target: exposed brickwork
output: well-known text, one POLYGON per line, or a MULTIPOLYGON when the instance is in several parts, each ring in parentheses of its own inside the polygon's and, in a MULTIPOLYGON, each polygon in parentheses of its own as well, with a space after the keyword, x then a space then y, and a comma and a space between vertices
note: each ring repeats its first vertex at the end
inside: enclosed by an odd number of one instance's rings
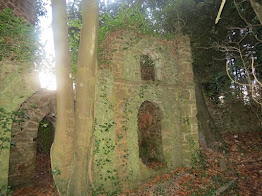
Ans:
POLYGON ((0 0, 0 8, 1 12, 4 8, 9 8, 13 10, 14 10, 14 15, 18 17, 23 17, 24 19, 32 24, 36 23, 35 22, 36 10, 35 8, 36 0, 0 0))
MULTIPOLYGON (((0 62, 0 107, 4 108, 8 112, 16 111, 24 101, 26 101, 33 93, 39 89, 39 82, 38 73, 34 72, 31 68, 34 66, 27 62, 22 63, 22 64, 14 60, 12 61, 7 59, 3 59, 0 62)), ((9 160, 10 149, 2 149, 0 155, 0 187, 6 186, 8 182, 9 160)), ((9 131, 7 132, 0 128, 0 137, 4 136, 5 139, 6 135, 8 139, 11 139, 11 134, 9 131)), ((8 128, 12 128, 8 126, 8 128)))
POLYGON ((122 31, 118 31, 108 36, 108 40, 105 40, 105 47, 104 52, 107 50, 105 62, 98 71, 98 82, 96 106, 96 114, 98 129, 95 130, 95 137, 97 141, 115 140, 116 144, 113 153, 112 151, 107 155, 102 155, 108 144, 104 145, 103 142, 97 143, 97 149, 100 149, 100 153, 95 154, 95 165, 99 165, 95 170, 95 175, 102 177, 97 179, 98 186, 102 184, 107 189, 113 189, 114 185, 114 181, 107 178, 112 179, 105 171, 116 170, 119 181, 115 181, 120 185, 120 189, 127 189, 138 185, 144 180, 180 166, 183 164, 190 164, 191 157, 193 149, 187 137, 192 137, 192 140, 195 144, 194 148, 198 149, 198 137, 196 115, 195 85, 193 79, 191 52, 188 38, 184 36, 179 37, 173 41, 167 41, 139 34, 134 32, 122 31), (156 106, 161 111, 161 115, 153 120, 161 120, 160 124, 154 123, 149 130, 143 130, 144 123, 150 123, 155 112, 149 109, 146 113, 138 113, 146 101, 156 106), (158 151, 151 156, 141 156, 142 149, 140 145, 141 135, 139 128, 143 131, 149 131, 146 140, 151 140, 144 150, 149 150, 158 151), (145 56, 149 59, 149 68, 144 72, 148 73, 144 78, 141 62, 145 56), (102 130, 98 127, 103 127, 105 122, 110 123, 115 122, 115 125, 106 133, 101 134, 102 130), (162 163, 161 167, 155 168, 148 164, 146 159, 156 159, 156 161, 150 163, 162 163), (157 134, 157 139, 152 138, 156 129, 161 129, 157 134), (106 163, 101 167, 102 160, 106 163), (112 105, 111 109, 107 106, 112 105))
POLYGON ((36 153, 37 145, 36 140, 38 133, 39 122, 46 116, 51 113, 55 113, 56 109, 56 102, 55 98, 56 92, 54 91, 40 90, 25 102, 21 106, 20 110, 24 112, 23 122, 19 123, 17 122, 13 124, 12 129, 12 142, 15 144, 11 146, 10 152, 9 175, 9 184, 13 186, 20 186, 28 184, 33 185, 34 183, 34 176, 36 173, 36 153))
MULTIPOLYGON (((108 58, 105 64, 101 65, 97 73, 98 77, 96 91, 94 134, 94 187, 101 191, 101 186, 106 190, 129 189, 152 177, 169 171, 184 164, 190 164, 190 159, 192 155, 192 151, 198 148, 198 131, 196 115, 195 85, 193 80, 192 61, 189 39, 182 35, 172 41, 168 41, 127 31, 120 31, 109 35, 105 43, 108 48, 104 50, 108 58), (142 55, 148 55, 153 62, 154 80, 141 77, 141 59, 142 55), (156 151, 150 156, 141 156, 141 142, 143 137, 150 141, 144 149, 156 151), (144 159, 155 159, 163 166, 156 168, 150 167, 144 159), (150 124, 150 128, 146 129, 147 124, 150 124), (145 102, 150 104, 144 107, 145 102), (195 145, 192 150, 192 141, 195 145), (143 131, 150 132, 145 134, 143 131)), ((33 139, 37 137, 38 123, 51 111, 49 102, 51 94, 35 94, 22 107, 29 109, 35 103, 38 107, 28 114, 23 125, 23 130, 20 129, 21 125, 13 124, 13 141, 17 143, 11 149, 9 182, 24 183, 26 178, 30 181, 35 170, 35 159, 36 145, 33 139)))
POLYGON ((192 156, 193 147, 197 149, 199 146, 198 139, 198 124, 196 116, 196 109, 195 86, 193 77, 192 60, 190 44, 188 37, 184 37, 180 42, 178 49, 179 61, 179 87, 180 85, 179 92, 180 106, 181 110, 180 114, 180 118, 182 138, 182 152, 183 162, 186 166, 190 164, 190 160, 192 156))

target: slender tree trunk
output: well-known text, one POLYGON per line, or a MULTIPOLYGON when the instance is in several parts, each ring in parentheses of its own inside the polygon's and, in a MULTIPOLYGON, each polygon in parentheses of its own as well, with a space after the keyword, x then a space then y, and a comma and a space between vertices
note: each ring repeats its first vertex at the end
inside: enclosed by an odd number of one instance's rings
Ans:
POLYGON ((68 188, 70 181, 72 172, 73 154, 73 147, 75 123, 73 88, 72 73, 72 69, 70 59, 68 36, 67 20, 66 7, 66 0, 52 0, 52 8, 53 22, 52 20, 55 50, 56 66, 57 94, 57 118, 55 136, 53 144, 51 150, 51 162, 53 173, 54 180, 59 192, 63 195, 67 193, 68 188))
POLYGON ((73 195, 90 195, 92 180, 92 170, 93 136, 94 108, 96 80, 97 58, 97 46, 98 24, 98 4, 97 0, 83 0, 83 22, 80 37, 80 44, 78 62, 77 66, 76 87, 76 144, 75 142, 76 147, 74 168, 74 175, 70 192, 73 195))
POLYGON ((250 0, 251 5, 256 14, 257 17, 261 24, 262 24, 262 1, 260 0, 250 0))

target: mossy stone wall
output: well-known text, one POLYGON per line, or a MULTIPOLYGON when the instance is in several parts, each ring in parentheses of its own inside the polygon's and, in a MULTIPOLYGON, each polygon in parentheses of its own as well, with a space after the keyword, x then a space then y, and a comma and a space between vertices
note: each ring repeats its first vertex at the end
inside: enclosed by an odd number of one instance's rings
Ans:
MULTIPOLYGON (((117 31, 109 35, 103 44, 102 56, 99 68, 97 74, 98 76, 96 93, 94 133, 94 146, 93 151, 94 161, 93 165, 94 175, 92 179, 94 183, 93 190, 94 194, 130 189, 135 187, 152 177, 169 171, 183 165, 190 165, 192 154, 198 147, 198 134, 196 113, 195 85, 193 80, 192 61, 190 45, 188 37, 180 35, 171 41, 168 41, 157 38, 136 33, 132 31, 117 31), (161 136, 163 153, 162 158, 164 166, 154 169, 147 167, 143 162, 139 156, 139 145, 138 128, 139 110, 144 102, 149 102, 156 106, 161 112, 161 136), (154 80, 141 80, 141 56, 149 56, 154 65, 155 76, 154 80)), ((22 104, 33 90, 29 87, 33 84, 31 80, 30 85, 23 81, 17 85, 27 84, 28 88, 21 86, 17 92, 17 89, 8 87, 6 90, 10 91, 10 96, 6 96, 2 103, 7 104, 8 99, 20 100, 14 103, 22 104), (17 97, 23 97, 26 93, 26 96, 21 100, 17 97)), ((28 138, 32 140, 37 132, 37 122, 33 121, 34 128, 29 134, 28 138)), ((18 164, 14 164, 12 169, 14 174, 19 172, 18 164)), ((12 111, 18 109, 18 105, 9 110, 12 111)), ((30 148, 33 156, 34 143, 30 148)), ((26 76, 24 73, 16 77, 18 78, 26 76)), ((0 93, 6 91, 1 89, 0 93)), ((25 156, 24 160, 28 160, 25 156)), ((17 163, 20 161, 13 161, 17 163)))
POLYGON ((191 156, 194 150, 198 148, 198 135, 196 114, 195 85, 193 81, 192 61, 190 45, 188 37, 184 36, 178 36, 173 41, 168 41, 149 36, 143 35, 130 31, 119 31, 111 34, 104 42, 103 54, 104 58, 99 68, 98 73, 96 111, 96 117, 94 131, 94 159, 95 183, 94 192, 103 190, 112 191, 123 190, 137 186, 142 182, 150 178, 168 171, 185 164, 190 165, 191 156), (161 127, 164 162, 166 166, 158 169, 151 169, 146 166, 139 157, 138 130, 138 115, 139 109, 145 101, 149 101, 159 107, 162 113, 162 118, 161 127), (148 55, 154 63, 155 77, 154 81, 141 79, 140 61, 142 55, 148 55))
MULTIPOLYGON (((9 184, 14 188, 25 186, 27 185, 34 186, 35 177, 36 171, 36 161, 37 143, 38 131, 40 123, 45 116, 50 115, 55 117, 56 111, 56 91, 52 91, 41 89, 33 94, 31 97, 21 104, 19 111, 23 111, 24 114, 20 122, 14 122, 12 126, 12 136, 11 140, 13 144, 10 149, 10 154, 9 173, 8 180, 9 184)), ((52 135, 49 136, 52 138, 52 135)))
MULTIPOLYGON (((38 73, 34 72, 32 64, 23 63, 23 64, 16 61, 2 60, 0 63, 0 107, 4 109, 7 112, 12 112, 17 110, 23 102, 35 92, 39 88, 38 73)), ((5 192, 8 182, 9 160, 10 144, 8 143, 6 148, 0 150, 0 188, 2 188, 2 191, 5 192)), ((0 128, 0 136, 11 140, 11 132, 4 130, 0 128)), ((11 129, 11 127, 7 127, 7 129, 11 129)))

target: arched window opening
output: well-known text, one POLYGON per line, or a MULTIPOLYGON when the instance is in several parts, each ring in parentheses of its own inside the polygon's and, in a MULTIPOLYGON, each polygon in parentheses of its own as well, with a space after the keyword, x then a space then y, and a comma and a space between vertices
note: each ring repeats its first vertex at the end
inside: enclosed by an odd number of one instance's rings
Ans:
POLYGON ((154 104, 148 101, 144 101, 146 102, 143 102, 139 110, 138 115, 138 136, 139 152, 139 156, 144 164, 149 168, 154 169, 165 166, 164 165, 164 160, 161 129, 162 112, 159 107, 158 107, 154 104))
POLYGON ((38 130, 38 134, 36 140, 36 147, 37 145, 36 154, 36 171, 35 180, 36 184, 40 184, 53 183, 53 180, 51 172, 51 171, 50 150, 54 139, 55 128, 54 123, 55 125, 55 116, 54 118, 51 114, 46 116, 45 116, 41 122, 39 124, 38 130))
POLYGON ((142 55, 140 59, 141 76, 141 79, 144 80, 150 80, 155 81, 155 66, 153 60, 147 55, 142 55))

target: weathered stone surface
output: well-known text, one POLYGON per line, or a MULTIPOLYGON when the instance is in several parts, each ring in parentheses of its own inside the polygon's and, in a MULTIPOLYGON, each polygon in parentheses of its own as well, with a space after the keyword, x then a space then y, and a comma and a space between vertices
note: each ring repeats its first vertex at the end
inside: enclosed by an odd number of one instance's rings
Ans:
MULTIPOLYGON (((37 72, 31 71, 33 65, 30 63, 20 63, 15 61, 11 61, 3 58, 0 62, 0 107, 4 109, 7 112, 11 112, 16 111, 19 107, 21 103, 22 103, 29 97, 39 88, 39 84, 37 72)), ((7 188, 8 178, 9 153, 9 146, 10 146, 8 142, 5 142, 8 148, 1 150, 0 155, 0 187, 6 186, 7 188)), ((8 139, 11 138, 11 133, 4 130, 0 128, 0 137, 4 136, 8 139)), ((22 130, 18 130, 13 134, 19 134, 22 130)), ((10 127, 6 127, 9 129, 10 127)))
POLYGON ((12 138, 12 142, 16 145, 11 147, 10 154, 9 181, 9 185, 16 187, 27 185, 34 185, 34 179, 36 164, 36 149, 37 147, 36 140, 38 133, 39 124, 45 116, 56 113, 56 92, 42 89, 33 94, 30 98, 23 103, 19 109, 19 110, 24 111, 23 123, 13 123, 12 129, 12 133, 15 133, 12 138), (21 125, 23 125, 23 128, 21 132, 21 125))
MULTIPOLYGON (((196 131, 196 109, 194 91, 195 88, 193 79, 191 50, 190 49, 189 39, 185 36, 180 36, 171 41, 167 41, 126 31, 120 31, 108 36, 108 40, 105 40, 106 45, 103 51, 113 51, 114 48, 119 48, 110 54, 110 66, 114 68, 109 72, 108 67, 104 67, 98 70, 97 94, 96 109, 96 124, 94 132, 95 141, 94 166, 95 176, 101 176, 95 180, 95 187, 103 186, 106 190, 130 188, 151 177, 175 168, 184 164, 190 164, 190 160, 192 152, 189 142, 186 136, 191 136, 192 140, 196 143, 195 148, 198 148, 198 140, 196 131), (162 151, 159 155, 165 166, 158 169, 151 169, 145 165, 139 155, 140 148, 139 139, 139 125, 147 125, 139 121, 139 113, 139 109, 144 102, 149 102, 158 107, 162 114, 161 119, 161 135, 162 151), (155 72, 153 78, 145 77, 145 81, 141 75, 141 56, 145 55, 149 57, 153 63, 154 69, 147 69, 155 72), (105 148, 110 150, 105 154, 105 148), (110 141, 111 145, 105 142, 103 141, 110 141), (112 177, 114 173, 116 176, 112 177)), ((146 123, 152 122, 157 119, 152 116, 150 111, 146 111, 143 115, 148 116, 140 119, 144 119, 146 123)))
MULTIPOLYGON (((108 65, 102 65, 98 71, 97 87, 95 108, 96 112, 94 127, 94 190, 99 192, 101 186, 108 191, 131 188, 136 186, 149 178, 171 170, 184 164, 190 164, 191 157, 194 150, 198 148, 198 136, 194 85, 192 67, 192 61, 189 40, 186 36, 179 36, 172 41, 168 41, 127 31, 120 31, 111 34, 105 42, 105 48, 108 65), (150 57, 153 68, 147 69, 155 77, 141 77, 141 55, 150 57), (150 142, 145 149, 154 149, 150 157, 141 157, 141 135, 145 135, 150 142), (163 165, 158 168, 151 168, 149 159, 157 159, 163 165), (144 103, 149 103, 152 107, 141 109, 144 103), (141 159, 148 159, 149 164, 145 164, 145 160, 141 159)), ((22 126, 13 125, 13 133, 17 134, 12 140, 18 144, 11 148, 10 170, 9 183, 20 185, 22 182, 21 178, 26 178, 25 182, 29 183, 35 166, 31 166, 28 171, 26 166, 35 159, 35 139, 37 134, 38 122, 49 113, 54 113, 54 94, 43 91, 39 91, 20 107, 25 108, 28 116, 22 126), (22 157, 16 158, 19 153, 22 157)))
MULTIPOLYGON (((33 71, 34 67, 33 63, 20 63, 14 60, 13 61, 5 59, 0 60, 0 107, 5 109, 5 111, 9 112, 16 111, 22 103, 36 91, 39 87, 38 74, 33 71)), ((11 0, 0 0, 0 11, 3 11, 4 8, 9 8, 14 10, 14 16, 22 17, 27 21, 34 24, 36 15, 35 10, 35 0, 25 0, 21 1, 11 0)), ((9 151, 9 147, 0 151, 0 194, 5 194, 7 186, 8 180, 9 151)), ((10 131, 5 135, 2 133, 5 131, 0 128, 0 137, 4 136, 5 137, 10 138, 10 131)), ((10 126, 6 128, 11 128, 10 126)))
POLYGON ((35 23, 36 16, 35 9, 36 4, 35 6, 36 1, 34 0, 0 0, 0 8, 1 12, 4 8, 9 8, 14 10, 14 15, 20 17, 22 17, 27 21, 33 24, 35 23))

